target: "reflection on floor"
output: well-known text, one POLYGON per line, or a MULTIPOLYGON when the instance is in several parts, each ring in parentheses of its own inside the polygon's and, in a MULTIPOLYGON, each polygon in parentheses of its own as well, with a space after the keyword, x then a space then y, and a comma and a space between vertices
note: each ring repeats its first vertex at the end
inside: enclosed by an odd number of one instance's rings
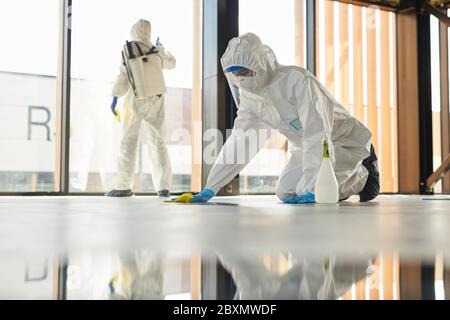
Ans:
POLYGON ((333 254, 311 256, 290 252, 243 252, 223 251, 195 253, 166 252, 141 249, 126 251, 84 251, 68 254, 64 257, 30 255, 24 258, 1 256, 0 261, 0 299, 59 299, 78 300, 82 299, 111 300, 195 300, 199 299, 278 300, 314 300, 329 299, 352 300, 450 299, 450 261, 441 253, 437 253, 434 259, 405 258, 399 253, 359 254, 348 256, 333 254))
POLYGON ((149 196, 126 199, 111 199, 92 197, 40 198, 0 197, 0 299, 22 298, 58 299, 344 299, 450 299, 450 196, 382 196, 375 202, 363 204, 349 200, 337 206, 287 206, 268 196, 219 198, 208 205, 169 205, 149 196))

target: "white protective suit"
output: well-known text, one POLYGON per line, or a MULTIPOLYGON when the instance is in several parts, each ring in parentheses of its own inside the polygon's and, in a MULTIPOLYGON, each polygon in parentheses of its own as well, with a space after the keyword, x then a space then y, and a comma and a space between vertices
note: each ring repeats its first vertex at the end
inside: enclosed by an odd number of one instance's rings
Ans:
MULTIPOLYGON (((170 190, 172 175, 170 161, 167 149, 163 139, 162 130, 164 118, 164 98, 165 90, 158 95, 153 96, 143 99, 135 99, 135 97, 128 78, 126 68, 122 65, 120 70, 120 74, 117 79, 112 91, 112 95, 116 97, 120 97, 127 94, 124 104, 123 129, 123 134, 118 162, 118 169, 115 190, 127 190, 131 189, 134 175, 138 143, 141 123, 144 122, 146 141, 150 148, 151 170, 155 191, 170 190)), ((151 48, 154 45, 150 42, 151 34, 151 23, 145 20, 140 20, 133 27, 131 32, 132 40, 141 42, 146 46, 151 48)), ((176 61, 169 51, 159 46, 157 54, 160 58, 160 67, 163 69, 175 69, 176 61)), ((152 81, 151 77, 147 81, 152 81)))
POLYGON ((226 75, 238 106, 237 116, 232 133, 222 149, 209 175, 206 187, 216 193, 241 171, 264 145, 266 141, 259 141, 251 147, 248 137, 251 131, 278 129, 280 133, 287 137, 292 146, 290 160, 279 177, 277 195, 282 200, 308 192, 314 192, 315 184, 322 160, 324 138, 328 138, 332 161, 339 186, 340 200, 361 193, 368 178, 368 170, 362 165, 362 161, 370 155, 371 133, 366 127, 348 113, 330 94, 326 89, 311 73, 301 67, 280 65, 271 49, 262 43, 256 35, 249 33, 242 36, 232 39, 221 61, 224 70, 234 66, 241 66, 249 69, 256 73, 255 77, 240 77, 241 83, 237 83, 231 72, 226 75), (246 159, 237 163, 229 163, 227 154, 242 154, 246 152, 250 153, 246 159), (237 85, 241 90, 236 90, 237 85))

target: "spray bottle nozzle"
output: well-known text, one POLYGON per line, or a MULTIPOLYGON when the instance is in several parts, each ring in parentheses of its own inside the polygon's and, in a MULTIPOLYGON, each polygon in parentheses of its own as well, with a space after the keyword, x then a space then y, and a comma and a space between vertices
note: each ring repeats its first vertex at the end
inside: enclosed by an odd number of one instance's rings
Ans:
POLYGON ((323 158, 326 159, 326 158, 330 158, 330 156, 328 142, 325 138, 323 141, 323 158))

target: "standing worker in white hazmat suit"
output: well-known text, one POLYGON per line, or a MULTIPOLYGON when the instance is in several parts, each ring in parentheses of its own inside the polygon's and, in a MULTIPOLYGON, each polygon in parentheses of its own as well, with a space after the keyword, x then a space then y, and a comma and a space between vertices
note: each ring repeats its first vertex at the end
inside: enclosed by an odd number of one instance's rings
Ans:
POLYGON ((251 160, 266 141, 250 141, 251 132, 256 131, 276 129, 288 139, 291 145, 291 155, 287 165, 279 176, 277 196, 286 203, 315 203, 315 184, 322 161, 324 138, 328 141, 331 158, 339 188, 339 199, 343 200, 353 195, 359 195, 362 202, 370 201, 378 195, 380 186, 376 155, 371 144, 371 133, 363 124, 353 117, 336 101, 322 84, 308 71, 300 67, 279 65, 272 49, 262 43, 256 35, 249 33, 231 40, 221 62, 238 108, 233 130, 217 158, 209 174, 205 189, 189 202, 207 202, 224 186, 230 182, 251 160), (248 155, 244 161, 229 162, 229 155, 248 155))
POLYGON ((170 196, 170 190, 172 175, 169 155, 162 134, 162 129, 164 118, 164 95, 167 91, 162 71, 164 69, 173 69, 176 65, 176 61, 172 54, 157 41, 157 47, 151 43, 151 25, 149 21, 139 20, 131 29, 132 45, 128 53, 132 56, 141 57, 141 67, 145 62, 146 73, 138 74, 128 67, 132 63, 125 57, 121 67, 120 72, 112 91, 113 101, 111 108, 113 112, 117 117, 117 98, 126 95, 123 125, 123 134, 118 162, 118 168, 115 189, 105 195, 113 197, 127 197, 133 195, 132 186, 136 160, 140 129, 143 122, 150 153, 152 178, 155 189, 161 197, 170 196), (143 92, 137 92, 141 87, 143 92))

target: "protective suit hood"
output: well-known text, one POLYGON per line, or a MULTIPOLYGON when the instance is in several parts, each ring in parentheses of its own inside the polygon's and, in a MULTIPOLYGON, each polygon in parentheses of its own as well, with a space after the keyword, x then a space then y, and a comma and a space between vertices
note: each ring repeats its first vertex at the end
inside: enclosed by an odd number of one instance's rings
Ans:
POLYGON ((256 80, 257 88, 261 88, 269 83, 273 77, 279 66, 274 52, 267 46, 263 44, 258 36, 252 33, 248 33, 239 37, 233 38, 229 43, 228 47, 221 60, 223 71, 233 66, 240 66, 245 67, 255 72, 256 72, 256 80))
POLYGON ((151 32, 151 25, 149 21, 141 19, 136 23, 133 26, 131 32, 131 37, 133 41, 138 41, 150 46, 151 32))

